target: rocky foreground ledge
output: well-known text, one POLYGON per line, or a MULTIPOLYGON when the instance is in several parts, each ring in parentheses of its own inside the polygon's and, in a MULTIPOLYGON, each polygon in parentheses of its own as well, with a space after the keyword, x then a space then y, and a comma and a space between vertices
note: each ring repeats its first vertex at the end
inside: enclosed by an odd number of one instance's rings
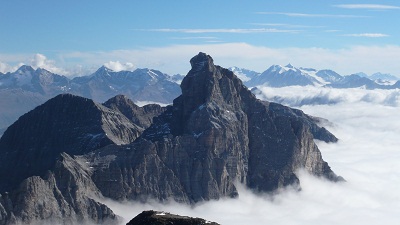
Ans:
POLYGON ((203 219, 199 218, 195 218, 184 216, 176 215, 164 212, 149 210, 151 211, 144 211, 138 215, 129 222, 128 221, 127 225, 143 225, 147 224, 156 225, 171 225, 169 224, 178 225, 219 225, 218 223, 207 221, 203 219))

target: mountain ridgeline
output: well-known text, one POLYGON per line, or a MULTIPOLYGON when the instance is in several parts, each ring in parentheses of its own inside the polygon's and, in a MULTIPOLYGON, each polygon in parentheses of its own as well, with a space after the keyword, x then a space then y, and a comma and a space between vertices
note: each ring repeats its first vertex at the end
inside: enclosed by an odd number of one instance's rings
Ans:
POLYGON ((239 76, 247 86, 251 87, 260 86, 276 87, 297 86, 311 86, 337 88, 358 88, 360 87, 368 89, 394 89, 399 88, 400 83, 399 78, 389 74, 376 73, 369 76, 363 73, 352 74, 347 76, 340 75, 334 71, 325 69, 326 70, 318 70, 311 68, 297 68, 290 64, 286 65, 287 66, 274 65, 267 69, 265 72, 259 73, 249 70, 232 67, 229 69, 239 76))
POLYGON ((107 224, 118 223, 118 216, 98 200, 106 197, 119 201, 131 200, 140 201, 155 199, 162 201, 174 200, 181 203, 192 204, 203 201, 238 196, 236 181, 256 191, 270 192, 289 185, 300 188, 301 183, 295 171, 303 169, 313 175, 333 181, 344 180, 335 174, 323 159, 313 139, 319 139, 326 142, 337 142, 336 137, 318 124, 319 119, 306 115, 301 111, 278 104, 258 100, 230 70, 214 65, 213 59, 204 53, 200 53, 189 60, 192 67, 181 83, 182 94, 166 107, 151 104, 140 108, 125 96, 117 96, 101 104, 85 98, 67 94, 57 96, 23 116, 6 130, 0 141, 0 224, 31 223, 43 221, 77 223, 91 222, 107 224))

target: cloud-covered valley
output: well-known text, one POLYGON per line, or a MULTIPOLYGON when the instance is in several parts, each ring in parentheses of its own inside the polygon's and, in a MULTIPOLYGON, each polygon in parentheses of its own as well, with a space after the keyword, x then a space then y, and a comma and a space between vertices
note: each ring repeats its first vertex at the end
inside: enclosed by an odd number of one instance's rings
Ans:
POLYGON ((280 103, 285 105, 297 107, 305 105, 327 105, 343 103, 342 104, 363 102, 381 105, 394 106, 400 106, 400 89, 395 89, 387 90, 377 89, 369 90, 361 88, 340 89, 332 88, 325 88, 310 86, 305 87, 297 86, 290 86, 279 88, 274 88, 263 86, 259 86, 252 90, 258 98, 266 100, 280 103))

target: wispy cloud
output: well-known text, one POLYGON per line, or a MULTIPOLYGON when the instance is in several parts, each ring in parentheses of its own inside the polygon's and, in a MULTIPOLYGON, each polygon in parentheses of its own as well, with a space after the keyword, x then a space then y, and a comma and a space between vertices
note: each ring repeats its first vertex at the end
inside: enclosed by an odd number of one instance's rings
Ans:
POLYGON ((256 12, 256 14, 278 15, 282 15, 291 17, 295 17, 314 18, 359 18, 368 17, 366 16, 356 15, 338 14, 317 14, 301 13, 283 12, 256 12))
POLYGON ((381 10, 396 9, 400 9, 400 7, 398 6, 389 5, 375 4, 342 4, 338 5, 333 5, 336 7, 350 9, 368 9, 381 10))
POLYGON ((201 36, 192 37, 194 36, 190 37, 173 37, 170 39, 183 40, 194 40, 198 39, 205 40, 214 40, 218 39, 217 37, 201 36))
POLYGON ((347 34, 343 36, 359 37, 365 37, 374 38, 389 37, 389 35, 380 33, 362 33, 358 34, 347 34))
POLYGON ((225 29, 179 29, 164 28, 160 29, 141 29, 141 31, 162 32, 186 33, 194 33, 198 34, 203 33, 292 33, 299 32, 296 30, 291 30, 271 29, 263 28, 251 29, 245 28, 225 29))
POLYGON ((340 32, 342 30, 337 30, 333 29, 331 30, 325 30, 325 32, 330 33, 340 32))
POLYGON ((264 26, 277 27, 294 28, 322 28, 325 26, 316 26, 306 25, 294 24, 278 23, 251 23, 251 25, 260 26, 264 26))

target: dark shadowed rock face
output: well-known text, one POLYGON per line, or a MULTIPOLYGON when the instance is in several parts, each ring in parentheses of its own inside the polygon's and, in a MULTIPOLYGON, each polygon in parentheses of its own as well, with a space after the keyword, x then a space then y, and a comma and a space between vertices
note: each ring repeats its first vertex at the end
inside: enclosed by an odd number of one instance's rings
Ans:
POLYGON ((171 214, 169 213, 153 211, 144 211, 138 215, 129 222, 128 221, 127 225, 142 225, 146 224, 157 225, 167 225, 171 224, 178 225, 218 225, 217 223, 204 220, 205 219, 198 218, 194 218, 190 217, 171 214))
POLYGON ((143 129, 129 122, 127 118, 121 114, 107 108, 88 99, 67 94, 62 94, 52 99, 19 118, 16 122, 7 129, 0 140, 0 181, 0 192, 8 191, 16 186, 24 179, 34 175, 40 176, 53 167, 56 160, 60 153, 65 152, 72 155, 80 155, 110 144, 127 144, 133 142, 141 133, 143 129))

